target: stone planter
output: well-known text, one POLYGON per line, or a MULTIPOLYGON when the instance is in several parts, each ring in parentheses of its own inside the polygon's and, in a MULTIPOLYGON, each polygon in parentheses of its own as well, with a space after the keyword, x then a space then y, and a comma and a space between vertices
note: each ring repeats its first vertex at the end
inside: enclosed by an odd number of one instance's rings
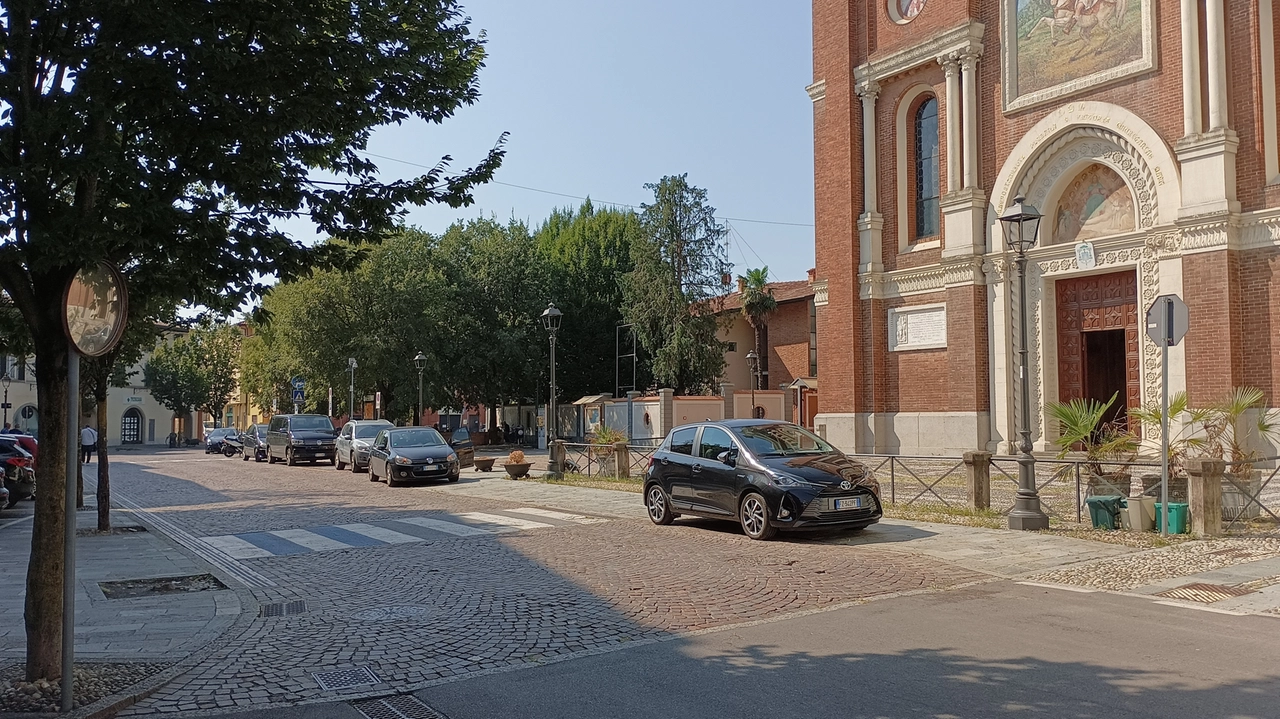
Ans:
POLYGON ((493 457, 474 457, 474 466, 477 471, 486 472, 491 471, 495 460, 493 457))
MULTIPOLYGON (((1186 475, 1174 475, 1169 478, 1169 498, 1171 503, 1188 503, 1188 481, 1186 475)), ((1159 473, 1142 475, 1143 495, 1154 497, 1159 501, 1161 493, 1160 489, 1161 477, 1159 473)))
POLYGON ((1221 484, 1222 518, 1224 522, 1255 519, 1261 516, 1261 509, 1257 503, 1251 501, 1250 497, 1256 497, 1261 489, 1261 470, 1252 470, 1242 475, 1230 473, 1225 473, 1221 484), (1242 492, 1241 487, 1248 493, 1242 492))
POLYGON ((504 469, 509 476, 514 479, 525 477, 527 475, 532 463, 526 462, 517 464, 509 463, 503 465, 504 469))
POLYGON ((1131 475, 1126 472, 1111 472, 1100 476, 1089 474, 1087 482, 1086 496, 1116 496, 1129 497, 1131 484, 1131 475))

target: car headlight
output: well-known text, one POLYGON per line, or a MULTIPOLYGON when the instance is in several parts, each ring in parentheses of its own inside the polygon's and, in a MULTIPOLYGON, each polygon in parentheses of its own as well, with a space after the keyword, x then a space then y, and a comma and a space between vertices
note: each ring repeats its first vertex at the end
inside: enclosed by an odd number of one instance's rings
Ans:
POLYGON ((794 487, 809 484, 798 478, 788 474, 774 471, 770 471, 768 475, 770 483, 776 486, 785 487, 794 487))
POLYGON ((456 453, 450 453, 447 458, 448 463, 449 462, 454 462, 458 460, 458 457, 456 453))
POLYGON ((363 450, 368 448, 370 444, 366 441, 360 440, 356 440, 352 442, 352 446, 357 449, 363 450))
POLYGON ((399 457, 399 456, 394 459, 394 463, 398 465, 410 465, 413 463, 412 460, 406 457, 399 457))

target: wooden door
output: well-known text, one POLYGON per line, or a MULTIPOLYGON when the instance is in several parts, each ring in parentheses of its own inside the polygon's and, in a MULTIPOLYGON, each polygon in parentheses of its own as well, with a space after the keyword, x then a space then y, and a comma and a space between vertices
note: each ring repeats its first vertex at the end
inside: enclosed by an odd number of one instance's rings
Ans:
POLYGON ((1124 330, 1125 407, 1132 410, 1141 406, 1138 297, 1135 271, 1124 271, 1056 281, 1059 401, 1065 402, 1087 396, 1085 333, 1106 330, 1124 330))

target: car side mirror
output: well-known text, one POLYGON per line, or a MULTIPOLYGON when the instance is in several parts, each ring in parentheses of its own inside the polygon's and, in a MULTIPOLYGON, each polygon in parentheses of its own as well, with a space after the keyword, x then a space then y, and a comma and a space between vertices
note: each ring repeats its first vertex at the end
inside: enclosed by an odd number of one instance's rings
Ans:
POLYGON ((716 460, 731 467, 736 465, 737 453, 735 450, 729 450, 718 453, 716 460))

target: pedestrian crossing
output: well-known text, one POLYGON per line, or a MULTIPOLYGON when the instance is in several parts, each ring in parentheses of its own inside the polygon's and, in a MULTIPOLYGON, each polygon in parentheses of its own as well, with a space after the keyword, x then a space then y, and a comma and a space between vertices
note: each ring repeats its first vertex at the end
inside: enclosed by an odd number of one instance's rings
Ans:
POLYGON ((594 524, 609 521, 604 519, 538 508, 521 508, 508 510, 403 517, 375 522, 320 526, 307 528, 249 532, 227 535, 201 537, 200 541, 214 550, 236 560, 267 558, 366 547, 373 547, 420 542, 452 537, 474 537, 566 526, 594 524))

